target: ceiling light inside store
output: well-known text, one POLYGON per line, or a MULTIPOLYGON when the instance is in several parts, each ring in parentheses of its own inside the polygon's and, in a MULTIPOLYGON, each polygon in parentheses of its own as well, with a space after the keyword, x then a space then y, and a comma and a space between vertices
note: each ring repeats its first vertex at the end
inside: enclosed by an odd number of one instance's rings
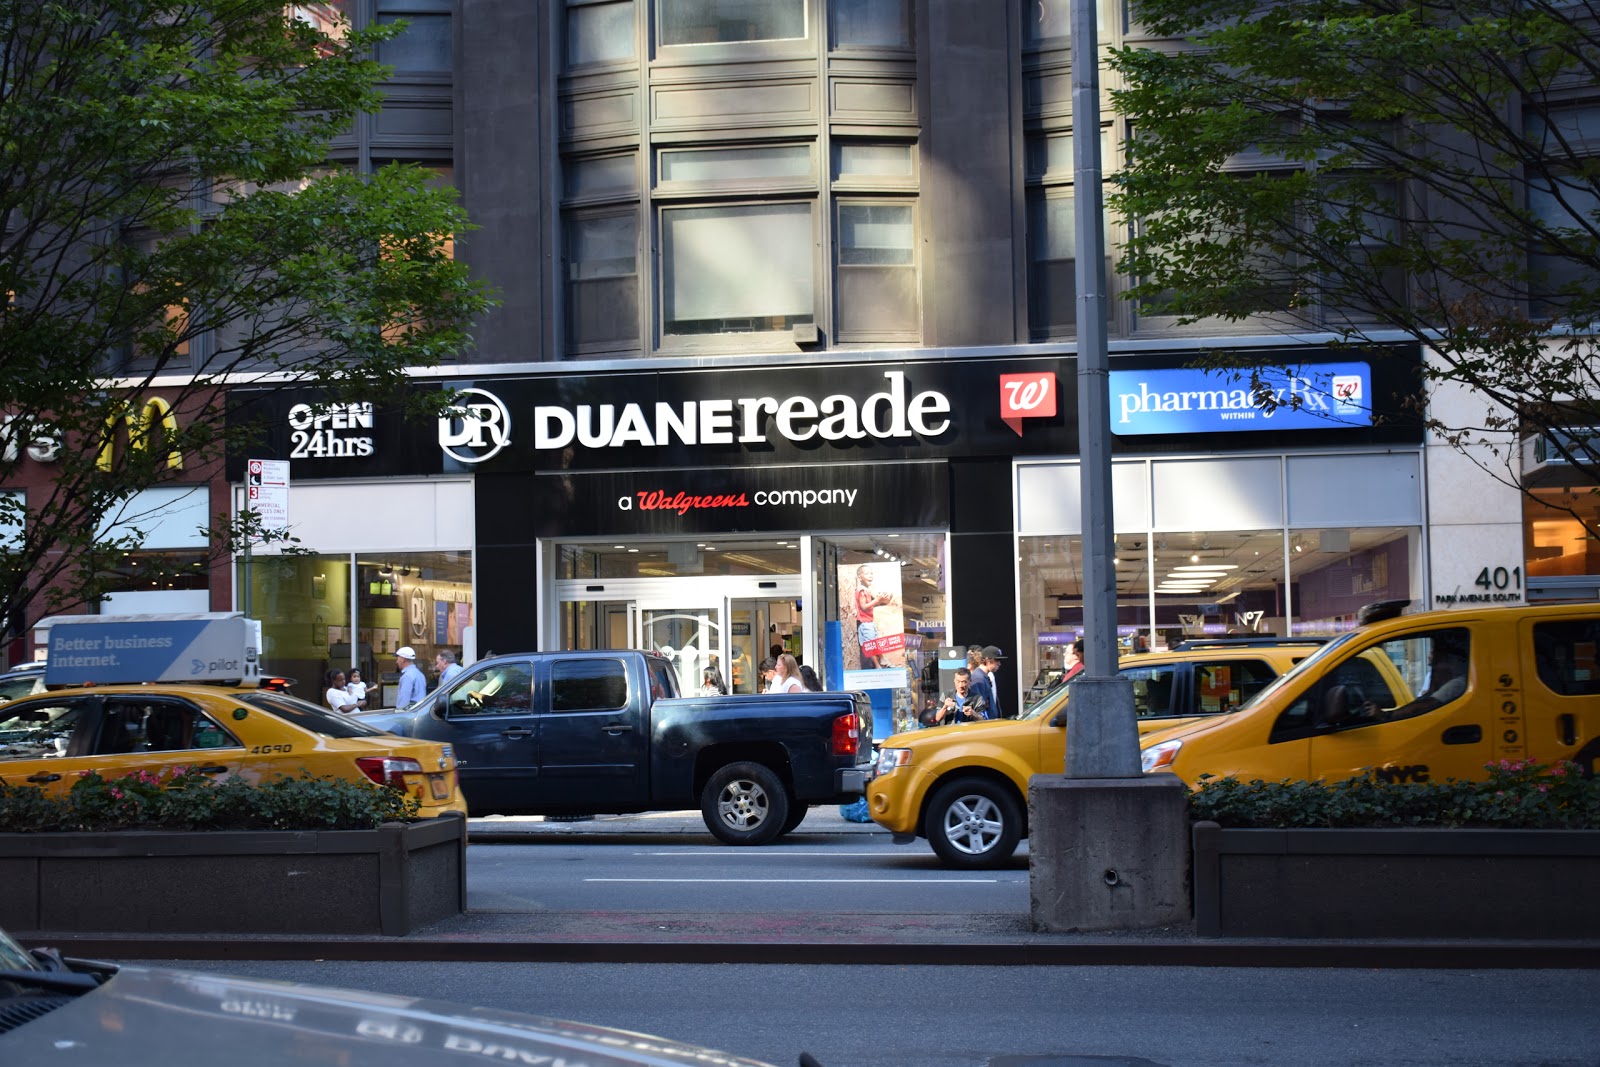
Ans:
POLYGON ((1172 568, 1173 573, 1184 572, 1198 573, 1215 572, 1224 572, 1237 569, 1237 565, 1221 564, 1213 564, 1209 565, 1189 566, 1179 566, 1172 568))

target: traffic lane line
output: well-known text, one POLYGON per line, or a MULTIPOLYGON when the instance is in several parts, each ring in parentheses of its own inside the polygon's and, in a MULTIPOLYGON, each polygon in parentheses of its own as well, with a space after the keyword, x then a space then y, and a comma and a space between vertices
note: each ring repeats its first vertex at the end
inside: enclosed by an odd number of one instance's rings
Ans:
POLYGON ((971 884, 1014 882, 1022 879, 976 878, 935 878, 919 879, 867 878, 686 878, 614 878, 597 877, 582 879, 587 882, 626 883, 763 883, 786 884, 814 883, 825 884, 932 884, 936 883, 971 884))

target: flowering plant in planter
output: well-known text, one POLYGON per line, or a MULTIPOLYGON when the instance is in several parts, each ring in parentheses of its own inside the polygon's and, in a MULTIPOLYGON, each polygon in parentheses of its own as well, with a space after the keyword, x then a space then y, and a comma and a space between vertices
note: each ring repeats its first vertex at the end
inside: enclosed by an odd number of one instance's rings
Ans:
POLYGON ((1335 828, 1452 827, 1542 829, 1600 829, 1600 778, 1586 778, 1577 764, 1567 761, 1545 764, 1527 760, 1488 763, 1483 780, 1412 783, 1388 783, 1371 772, 1335 782, 1316 781, 1244 782, 1232 777, 1204 779, 1188 800, 1191 818, 1236 828, 1335 828))
POLYGON ((220 782, 180 766, 165 775, 143 770, 107 780, 94 772, 83 772, 65 795, 47 795, 36 787, 0 785, 0 832, 45 832, 143 830, 332 830, 371 829, 386 822, 413 821, 420 806, 415 799, 392 788, 327 776, 280 777, 257 785, 234 777, 220 782))

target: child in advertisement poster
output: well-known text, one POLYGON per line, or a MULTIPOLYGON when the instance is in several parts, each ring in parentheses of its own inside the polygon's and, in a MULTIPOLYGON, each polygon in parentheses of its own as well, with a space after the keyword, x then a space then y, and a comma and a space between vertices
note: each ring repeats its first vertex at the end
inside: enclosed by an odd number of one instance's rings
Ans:
POLYGON ((893 591, 874 589, 875 574, 871 564, 862 564, 856 568, 856 585, 854 598, 856 611, 856 631, 860 654, 860 665, 862 669, 873 669, 880 666, 881 654, 875 645, 880 634, 878 619, 878 609, 891 607, 894 603, 893 591))

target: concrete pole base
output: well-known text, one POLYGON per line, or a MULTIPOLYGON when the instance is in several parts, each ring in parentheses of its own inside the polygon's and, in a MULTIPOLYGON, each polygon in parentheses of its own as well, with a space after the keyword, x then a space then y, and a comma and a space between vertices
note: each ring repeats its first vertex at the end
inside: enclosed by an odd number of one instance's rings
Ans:
POLYGON ((1192 918, 1190 887, 1190 831, 1186 803, 1188 789, 1176 775, 1159 774, 1134 778, 1067 778, 1057 775, 1034 775, 1029 786, 1031 925, 1036 932, 1128 931, 1186 923, 1192 918))

